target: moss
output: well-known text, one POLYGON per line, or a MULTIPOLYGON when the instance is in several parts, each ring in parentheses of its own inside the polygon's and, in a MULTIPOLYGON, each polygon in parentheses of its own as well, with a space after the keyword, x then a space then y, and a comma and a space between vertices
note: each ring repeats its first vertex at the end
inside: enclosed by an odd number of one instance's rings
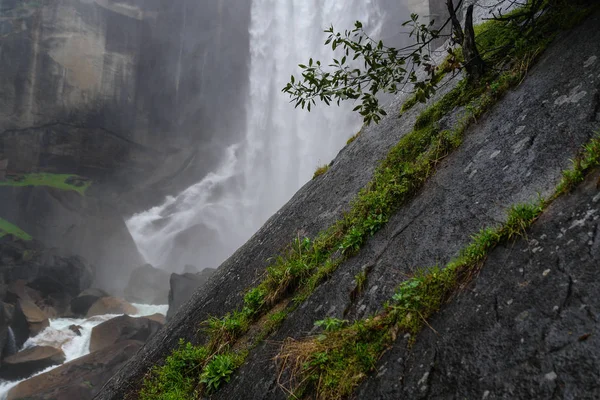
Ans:
POLYGON ((28 234, 15 225, 1 218, 0 219, 0 238, 8 235, 12 235, 18 238, 23 240, 28 241, 32 240, 32 236, 28 234))
POLYGON ((84 195, 86 191, 91 185, 91 181, 85 178, 80 177, 76 175, 65 174, 37 173, 28 174, 15 176, 10 176, 4 181, 0 181, 0 186, 46 186, 64 190, 68 190, 75 191, 82 195, 84 195))

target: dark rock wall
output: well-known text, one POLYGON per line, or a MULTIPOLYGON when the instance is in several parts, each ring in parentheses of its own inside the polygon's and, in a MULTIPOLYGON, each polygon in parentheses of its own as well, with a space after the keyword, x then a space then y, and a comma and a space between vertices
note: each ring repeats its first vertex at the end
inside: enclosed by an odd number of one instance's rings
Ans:
POLYGON ((44 0, 36 2, 3 1, 0 13, 0 63, 3 73, 0 81, 0 157, 9 159, 9 170, 79 173, 89 175, 106 191, 119 195, 132 204, 120 204, 125 209, 138 209, 160 201, 165 194, 170 194, 199 179, 217 160, 219 150, 242 132, 245 122, 244 107, 249 48, 248 33, 250 0, 227 5, 222 1, 201 1, 179 0, 167 2, 154 1, 76 0, 44 0))
POLYGON ((85 198, 44 188, 0 188, 0 215, 50 246, 58 247, 63 253, 82 255, 97 267, 98 284, 108 290, 123 288, 131 270, 143 263, 122 218, 161 202, 166 194, 174 194, 202 178, 216 163, 225 146, 241 135, 245 124, 244 106, 248 73, 250 0, 227 4, 223 1, 159 0, 55 0, 26 1, 2 0, 0 5, 0 160, 8 158, 8 171, 12 173, 43 172, 77 174, 93 179, 85 198))

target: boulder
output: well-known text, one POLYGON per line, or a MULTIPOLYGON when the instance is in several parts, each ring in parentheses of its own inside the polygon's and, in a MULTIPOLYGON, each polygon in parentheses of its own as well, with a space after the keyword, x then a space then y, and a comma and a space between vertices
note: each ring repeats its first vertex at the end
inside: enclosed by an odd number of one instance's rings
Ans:
POLYGON ((0 368, 0 378, 7 380, 15 380, 24 379, 51 366, 62 364, 65 360, 65 355, 61 350, 48 346, 36 346, 19 352, 4 359, 0 368))
POLYGON ((81 330, 84 329, 81 325, 80 325, 73 324, 69 326, 68 329, 75 333, 77 336, 81 336, 81 330))
POLYGON ((169 273, 165 271, 155 268, 148 263, 133 270, 130 277, 129 282, 125 290, 125 296, 126 300, 136 303, 151 304, 167 304, 169 292, 169 273))
POLYGON ((47 248, 53 248, 53 257, 47 258, 45 268, 49 271, 38 278, 36 283, 41 291, 62 290, 64 286, 73 297, 90 286, 92 282, 112 293, 121 293, 127 281, 130 271, 122 266, 140 265, 142 260, 121 215, 112 207, 91 196, 83 196, 72 190, 62 190, 45 186, 24 187, 0 186, 0 218, 7 219, 44 244, 47 248), (96 267, 95 273, 85 266, 84 259, 96 267))
POLYGON ((82 292, 76 297, 71 300, 70 305, 71 311, 74 315, 79 316, 85 316, 89 310, 92 305, 101 298, 105 297, 109 297, 108 293, 100 289, 90 288, 92 289, 87 289, 82 292))
POLYGON ((166 324, 166 319, 165 315, 158 313, 148 316, 143 317, 157 322, 158 322, 162 325, 166 324))
POLYGON ((161 328, 162 324, 154 320, 147 318, 135 318, 124 315, 107 321, 93 328, 90 341, 90 352, 98 351, 117 343, 129 340, 136 340, 144 343, 147 339, 161 328))
POLYGON ((89 309, 86 315, 88 318, 99 315, 110 314, 127 314, 129 315, 137 313, 137 309, 129 303, 122 299, 117 298, 113 297, 104 297, 97 300, 89 309))
POLYGON ((195 291, 206 283, 216 270, 217 269, 207 268, 195 274, 191 273, 178 274, 174 273, 170 277, 169 306, 167 314, 167 320, 169 320, 185 302, 190 299, 195 291))
POLYGON ((49 320, 47 315, 34 303, 28 300, 22 299, 18 300, 18 304, 27 322, 29 330, 29 336, 32 337, 36 335, 49 326, 49 320))
MULTIPOLYGON (((56 294, 59 298, 66 294, 73 297, 89 287, 94 277, 93 269, 79 256, 60 256, 56 249, 44 247, 41 243, 34 240, 22 240, 9 235, 0 238, 0 254, 2 254, 2 267, 0 271, 3 281, 10 285, 22 279, 21 289, 15 289, 20 298, 28 291, 22 287, 24 284, 38 292, 43 299, 56 294)), ((33 301, 40 300, 32 296, 33 301)))
POLYGON ((136 341, 124 341, 72 361, 43 374, 36 376, 21 383, 9 391, 6 400, 14 400, 26 398, 30 400, 91 400, 100 390, 106 381, 118 371, 124 363, 138 351, 143 343, 136 341))

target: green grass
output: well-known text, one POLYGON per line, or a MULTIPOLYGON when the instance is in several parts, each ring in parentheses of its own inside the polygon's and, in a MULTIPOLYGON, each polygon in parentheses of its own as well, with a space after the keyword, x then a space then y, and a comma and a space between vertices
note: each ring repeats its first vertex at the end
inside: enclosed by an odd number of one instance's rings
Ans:
POLYGON ((32 236, 31 236, 13 224, 1 218, 0 219, 0 238, 8 235, 12 235, 18 238, 23 240, 28 241, 32 240, 32 236))
POLYGON ((195 392, 197 384, 197 377, 199 377, 201 369, 210 355, 207 348, 180 341, 179 348, 173 351, 171 355, 166 358, 165 362, 161 367, 157 366, 150 371, 139 395, 139 400, 181 400, 186 399, 195 392))
POLYGON ((8 176, 5 181, 0 181, 0 186, 46 186, 69 191, 75 191, 84 196, 86 191, 91 185, 91 181, 85 178, 80 177, 76 175, 68 174, 35 173, 16 176, 8 176))
POLYGON ((360 135, 362 132, 363 131, 359 131, 348 139, 346 143, 348 145, 355 141, 360 135))
POLYGON ((329 170, 330 166, 327 164, 321 166, 316 169, 313 175, 313 179, 315 179, 320 176, 323 175, 329 170))
POLYGON ((499 226, 485 228, 473 236, 471 242, 460 252, 459 256, 442 268, 436 266, 419 270, 413 277, 400 284, 390 302, 385 304, 382 312, 374 317, 357 321, 345 328, 340 320, 318 321, 319 326, 323 326, 325 332, 318 336, 298 341, 291 338, 285 341, 277 357, 280 370, 286 369, 292 376, 286 384, 293 398, 300 398, 308 394, 318 399, 340 399, 349 397, 364 378, 376 369, 376 362, 400 334, 410 334, 410 342, 414 343, 419 332, 428 325, 427 321, 447 303, 456 292, 470 283, 483 265, 490 251, 500 244, 515 240, 526 235, 526 230, 535 222, 548 206, 560 196, 573 190, 594 169, 600 166, 600 133, 594 136, 584 148, 581 155, 574 161, 573 168, 565 171, 553 194, 547 199, 539 198, 531 204, 519 204, 510 208, 505 222, 499 226))
MULTIPOLYGON (((248 341, 237 361, 242 364, 244 353, 279 327, 287 315, 306 300, 323 281, 327 280, 344 261, 358 252, 367 240, 385 225, 389 219, 402 205, 415 196, 426 180, 434 173, 439 162, 461 144, 466 129, 501 98, 508 90, 521 82, 532 63, 549 42, 548 36, 530 41, 527 47, 507 47, 497 69, 492 68, 477 85, 468 85, 464 80, 439 100, 426 109, 417 119, 413 130, 405 135, 390 151, 377 168, 371 181, 353 200, 348 211, 337 222, 314 238, 297 237, 278 256, 274 257, 256 286, 247 291, 241 308, 220 318, 212 317, 204 323, 207 340, 208 355, 192 378, 197 380, 211 358, 218 354, 226 354, 258 323, 264 324, 255 338, 248 341), (457 124, 450 129, 440 130, 438 120, 452 110, 460 110, 457 124), (292 300, 284 310, 274 311, 278 304, 287 299, 292 300)), ((349 336, 348 342, 342 341, 343 346, 337 349, 339 355, 348 356, 349 367, 329 375, 318 373, 318 387, 329 387, 346 394, 374 365, 374 354, 379 354, 388 342, 396 337, 393 329, 383 329, 390 326, 388 319, 393 317, 393 324, 410 332, 417 332, 428 316, 440 307, 448 288, 454 288, 477 257, 484 257, 491 246, 521 233, 536 209, 513 209, 507 222, 508 230, 496 230, 482 231, 451 268, 426 270, 417 275, 408 286, 401 286, 396 302, 414 307, 417 300, 422 302, 422 312, 402 314, 398 305, 386 314, 335 332, 334 335, 349 336)), ((307 369, 306 363, 294 364, 294 368, 310 371, 309 377, 326 368, 312 358, 307 369)), ((341 356, 331 357, 320 354, 328 362, 344 367, 341 356)), ((145 378, 144 387, 153 386, 156 375, 145 378)), ((316 349, 323 348, 321 343, 312 342, 308 345, 316 349)), ((514 25, 504 24, 503 30, 515 29, 514 25)), ((323 353, 316 350, 307 354, 323 353)), ((280 360, 286 359, 285 350, 280 360)))

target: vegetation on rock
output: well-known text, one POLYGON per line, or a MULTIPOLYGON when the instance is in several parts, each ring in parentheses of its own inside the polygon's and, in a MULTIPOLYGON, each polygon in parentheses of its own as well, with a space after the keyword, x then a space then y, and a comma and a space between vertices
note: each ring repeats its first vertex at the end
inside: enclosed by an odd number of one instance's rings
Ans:
MULTIPOLYGON (((546 13, 536 20, 536 26, 525 39, 511 46, 505 45, 523 28, 519 24, 519 17, 488 22, 475 29, 479 43, 490 47, 481 48, 482 57, 491 67, 476 81, 465 79, 419 115, 412 131, 403 136, 377 168, 370 183, 361 190, 341 219, 313 239, 298 236, 281 254, 275 257, 258 284, 246 292, 241 308, 220 318, 214 316, 204 323, 208 340, 204 346, 189 346, 188 353, 199 349, 193 366, 181 366, 170 358, 146 377, 141 394, 142 399, 159 398, 170 399, 171 393, 200 393, 207 388, 209 366, 219 356, 233 357, 233 363, 222 361, 219 385, 212 385, 209 390, 215 390, 228 380, 230 367, 234 370, 241 365, 247 352, 276 329, 291 311, 296 308, 349 257, 355 254, 371 236, 381 229, 398 209, 415 195, 429 177, 434 173, 439 162, 461 144, 466 129, 484 113, 512 87, 520 83, 537 57, 565 25, 564 21, 574 22, 585 14, 579 8, 554 8, 552 13, 546 13), (439 121, 451 112, 458 122, 448 129, 441 129, 439 121), (243 340, 257 325, 259 333, 243 340), (175 383, 165 381, 172 373, 177 378, 175 383)), ((288 385, 300 398, 306 389, 322 398, 340 398, 335 393, 346 395, 373 369, 378 358, 401 330, 414 334, 425 326, 427 318, 439 309, 457 287, 467 283, 490 249, 521 234, 535 219, 548 203, 543 201, 532 205, 513 207, 504 226, 482 230, 458 259, 443 269, 437 267, 425 270, 402 285, 383 313, 375 318, 346 325, 345 321, 321 322, 331 331, 324 336, 302 341, 288 340, 279 356, 280 366, 293 374, 288 385)), ((404 112, 422 99, 415 96, 403 108, 404 112)), ((366 277, 357 277, 357 286, 363 286, 366 277)), ((181 358, 181 349, 175 351, 171 357, 181 358)), ((580 165, 589 167, 594 163, 589 161, 580 165)), ((445 64, 453 64, 452 55, 445 64)), ((437 75, 438 83, 446 77, 437 75)))
POLYGON ((324 174, 329 170, 330 166, 327 164, 324 165, 317 168, 313 175, 313 179, 314 179, 324 174))
POLYGON ((86 191, 91 185, 91 181, 85 178, 70 174, 37 173, 33 173, 29 174, 8 176, 5 181, 0 181, 0 186, 44 186, 51 187, 63 190, 67 190, 75 191, 82 195, 84 195, 86 191))
POLYGON ((28 241, 32 240, 32 237, 21 229, 15 225, 1 218, 0 219, 0 238, 1 238, 7 235, 12 235, 18 238, 23 240, 28 241))
POLYGON ((470 244, 461 251, 459 256, 443 268, 436 266, 419 270, 412 278, 401 283, 392 299, 385 304, 381 313, 373 317, 357 321, 347 327, 343 327, 343 321, 332 319, 317 321, 316 325, 324 327, 324 334, 298 341, 290 338, 283 345, 277 357, 281 371, 280 376, 287 372, 290 376, 287 382, 280 382, 291 393, 293 398, 299 398, 308 393, 319 399, 341 399, 350 396, 358 384, 371 372, 375 370, 376 362, 400 334, 410 335, 409 343, 414 343, 417 334, 428 324, 427 320, 455 295, 460 290, 469 284, 483 265, 488 253, 500 244, 525 236, 526 231, 555 199, 575 188, 577 184, 583 181, 588 173, 600 165, 600 133, 585 146, 581 156, 575 160, 573 168, 564 172, 563 178, 552 195, 547 199, 540 198, 530 204, 516 205, 509 210, 507 220, 500 226, 486 228, 474 235, 470 244))

